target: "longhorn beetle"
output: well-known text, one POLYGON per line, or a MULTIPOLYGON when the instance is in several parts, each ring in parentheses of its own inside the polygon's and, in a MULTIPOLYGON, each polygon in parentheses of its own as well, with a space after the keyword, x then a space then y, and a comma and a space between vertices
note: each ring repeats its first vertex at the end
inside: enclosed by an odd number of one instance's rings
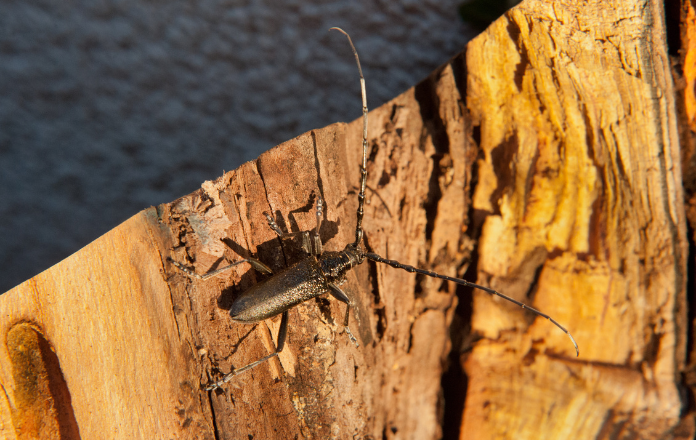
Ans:
MULTIPOLYGON (((500 297, 549 320, 569 336, 579 357, 579 348, 571 334, 551 317, 495 290, 457 278, 446 276, 383 258, 360 247, 363 236, 362 224, 367 175, 367 122, 368 114, 365 83, 358 54, 349 35, 340 28, 334 27, 329 30, 337 30, 346 36, 355 57, 360 77, 363 116, 362 159, 360 188, 358 196, 357 219, 354 242, 346 245, 342 252, 322 252, 322 244, 319 234, 323 209, 323 200, 318 196, 316 208, 317 226, 311 238, 309 232, 302 232, 302 248, 309 256, 274 275, 264 263, 252 258, 244 259, 201 276, 170 259, 175 266, 190 276, 205 280, 244 262, 248 263, 258 271, 272 276, 256 284, 236 298, 229 311, 232 320, 245 323, 253 323, 282 314, 276 351, 239 369, 234 369, 220 380, 202 387, 208 391, 219 388, 235 376, 276 356, 283 350, 287 332, 289 309, 305 301, 328 293, 336 299, 346 304, 344 326, 346 334, 355 345, 360 346, 348 327, 351 301, 339 286, 345 282, 348 270, 362 263, 367 259, 407 271, 454 282, 461 285, 476 288, 500 297)), ((281 238, 284 234, 270 215, 264 212, 270 228, 281 238)))

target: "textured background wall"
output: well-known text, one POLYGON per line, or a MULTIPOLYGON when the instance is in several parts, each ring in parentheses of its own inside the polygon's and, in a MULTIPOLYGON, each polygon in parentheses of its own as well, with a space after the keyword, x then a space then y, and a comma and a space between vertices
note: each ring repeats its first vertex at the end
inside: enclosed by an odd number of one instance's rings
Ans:
POLYGON ((350 32, 360 53, 368 89, 368 103, 371 109, 402 92, 461 50, 473 33, 457 16, 458 1, 294 1, 176 0, 166 1, 120 0, 0 2, 0 204, 0 293, 63 259, 143 208, 173 200, 194 190, 203 182, 258 156, 262 152, 305 131, 339 121, 350 121, 361 115, 357 69, 344 36, 326 30, 337 25, 350 32))

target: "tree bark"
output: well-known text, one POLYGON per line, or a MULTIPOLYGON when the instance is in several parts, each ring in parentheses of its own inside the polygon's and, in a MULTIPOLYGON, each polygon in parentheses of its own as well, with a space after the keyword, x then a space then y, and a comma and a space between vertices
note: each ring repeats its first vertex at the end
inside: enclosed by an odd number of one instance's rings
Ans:
POLYGON ((696 392, 696 325, 694 272, 696 268, 696 234, 696 170, 696 17, 696 9, 690 0, 667 4, 667 23, 673 26, 673 34, 676 33, 676 23, 679 22, 679 57, 673 56, 672 72, 675 79, 681 159, 686 217, 690 226, 687 294, 689 309, 687 327, 688 336, 686 366, 680 371, 687 400, 679 426, 674 430, 684 439, 693 438, 696 431, 696 407, 693 400, 696 392))
MULTIPOLYGON (((235 378, 225 392, 210 393, 219 438, 241 438, 240 433, 258 438, 377 438, 383 435, 423 439, 441 437, 442 404, 440 382, 450 348, 449 329, 456 303, 455 288, 441 281, 423 278, 379 264, 366 263, 351 272, 343 289, 356 304, 350 325, 359 337, 360 349, 353 346, 342 330, 343 304, 323 297, 290 310, 288 342, 279 358, 235 378)), ((166 207, 160 218, 172 231, 172 259, 190 262, 201 275, 238 258, 254 255, 277 272, 301 258, 299 240, 279 240, 267 224, 263 211, 273 213, 284 232, 311 231, 315 226, 315 201, 318 194, 325 200, 325 215, 320 233, 326 251, 339 251, 354 240, 361 155, 362 119, 347 125, 339 124, 305 134, 270 151, 194 193, 166 207)), ((461 63, 461 56, 424 83, 370 113, 368 179, 364 226, 366 247, 382 256, 454 276, 470 256, 471 242, 466 235, 469 185, 475 149, 465 134, 464 104, 455 78, 453 64, 461 63)), ((260 276, 241 265, 228 275, 209 281, 187 280, 187 276, 170 266, 171 286, 191 307, 195 347, 205 347, 206 372, 226 372, 263 357, 275 348, 278 320, 252 327, 233 323, 226 312, 235 295, 257 281, 260 276)))
MULTIPOLYGON (((308 132, 271 150, 176 201, 143 211, 73 256, 0 297, 0 334, 8 335, 0 350, 0 434, 7 438, 175 438, 257 439, 618 438, 689 438, 694 428, 680 424, 682 372, 686 369, 686 312, 687 246, 675 99, 660 1, 576 2, 527 0, 503 16, 459 54, 418 85, 369 114, 368 198, 365 207, 365 248, 384 257, 492 287, 555 318, 574 335, 581 349, 579 358, 566 335, 548 321, 485 293, 368 261, 353 270, 342 288, 355 304, 349 325, 361 344, 357 349, 343 332, 344 304, 324 296, 290 309, 288 340, 282 355, 235 377, 219 391, 201 391, 200 385, 273 352, 280 319, 249 325, 232 322, 227 311, 238 294, 264 278, 245 263, 205 281, 190 277, 170 263, 172 259, 202 275, 243 258, 256 257, 276 272, 302 258, 299 234, 280 240, 267 224, 264 212, 271 213, 285 232, 311 231, 316 225, 315 206, 318 195, 326 202, 320 234, 326 251, 339 251, 354 240, 361 155, 362 119, 308 132)), ((356 115, 360 109, 356 77, 356 115)))
POLYGON ((489 297, 475 296, 471 330, 484 336, 463 359, 469 379, 461 438, 662 438, 678 424, 682 406, 678 387, 685 358, 687 247, 674 93, 667 52, 663 10, 661 2, 557 2, 527 1, 513 9, 468 45, 468 103, 474 126, 480 127, 479 185, 475 189, 473 208, 483 218, 478 247, 480 279, 518 299, 528 301, 566 325, 580 344, 580 357, 575 360, 563 334, 489 297))

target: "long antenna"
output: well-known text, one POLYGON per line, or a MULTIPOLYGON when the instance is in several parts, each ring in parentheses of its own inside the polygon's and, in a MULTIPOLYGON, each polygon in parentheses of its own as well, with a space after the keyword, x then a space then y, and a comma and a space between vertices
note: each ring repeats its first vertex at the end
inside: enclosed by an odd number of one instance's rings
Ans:
POLYGON ((358 195, 358 202, 356 232, 356 239, 352 246, 357 247, 362 240, 363 236, 362 224, 366 185, 367 173, 367 151, 368 147, 367 138, 368 110, 367 106, 365 81, 362 71, 358 54, 349 35, 343 30, 337 27, 333 27, 329 30, 337 30, 347 37, 355 57, 360 76, 363 111, 363 157, 361 169, 361 178, 360 191, 358 195))
POLYGON ((412 266, 399 263, 398 261, 385 259, 378 255, 373 253, 364 253, 365 257, 371 260, 383 263, 399 269, 449 281, 451 281, 464 286, 476 288, 498 296, 536 314, 549 320, 565 333, 571 340, 576 350, 576 356, 579 356, 579 349, 577 344, 571 334, 567 330, 551 317, 508 296, 489 288, 461 279, 438 274, 434 272, 416 268, 412 266))

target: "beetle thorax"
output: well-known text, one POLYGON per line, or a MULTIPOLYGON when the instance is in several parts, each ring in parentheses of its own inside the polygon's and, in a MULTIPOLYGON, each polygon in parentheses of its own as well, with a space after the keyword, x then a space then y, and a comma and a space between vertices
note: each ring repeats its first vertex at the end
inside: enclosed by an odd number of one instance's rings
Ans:
POLYGON ((364 254, 361 248, 349 244, 342 252, 324 252, 319 259, 319 263, 323 274, 328 281, 340 284, 345 280, 345 276, 348 270, 360 264, 364 261, 364 254))

